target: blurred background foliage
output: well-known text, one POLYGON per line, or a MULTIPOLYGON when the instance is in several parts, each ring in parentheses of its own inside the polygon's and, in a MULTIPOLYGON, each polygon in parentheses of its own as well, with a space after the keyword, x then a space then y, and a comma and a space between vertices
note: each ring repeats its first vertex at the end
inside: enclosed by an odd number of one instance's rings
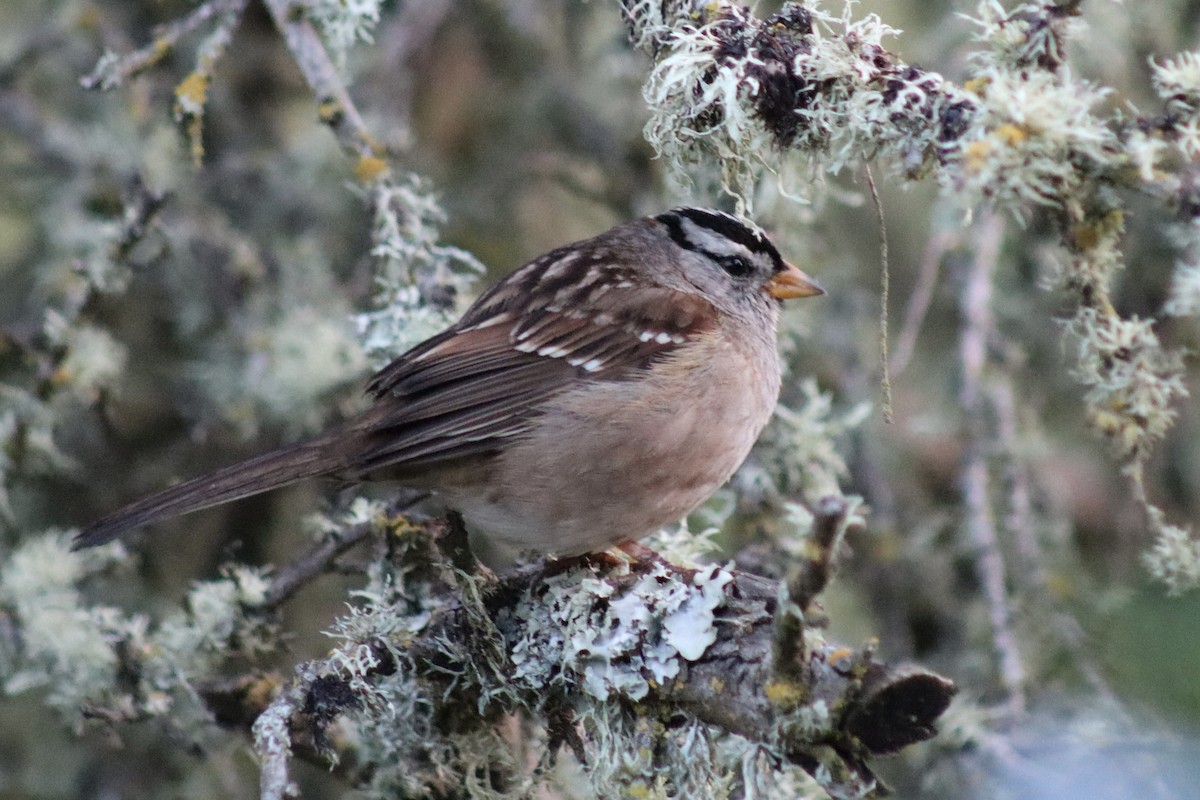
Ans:
MULTIPOLYGON (((304 435, 356 408, 367 367, 350 315, 370 308, 375 291, 370 220, 354 187, 352 165, 316 117, 314 100, 265 10, 252 2, 208 85, 201 166, 192 166, 187 138, 171 117, 177 84, 194 68, 196 38, 187 38, 158 66, 110 93, 79 86, 106 47, 125 52, 150 42, 153 29, 192 10, 188 1, 0 3, 0 302, 1 552, 36 531, 80 525, 145 491, 304 435), (130 207, 153 202, 157 211, 124 251, 130 207)), ((891 376, 895 423, 884 424, 879 408, 879 231, 859 169, 847 169, 814 193, 812 205, 764 201, 762 219, 787 257, 822 281, 830 296, 789 310, 783 347, 793 371, 783 402, 803 406, 802 377, 814 376, 837 416, 870 403, 870 417, 838 440, 847 467, 843 490, 864 496, 872 514, 827 599, 834 634, 853 643, 877 635, 886 659, 914 659, 957 680, 963 695, 942 736, 881 768, 903 797, 1168 797, 1199 776, 1200 602, 1194 594, 1168 599, 1138 560, 1150 543, 1142 513, 1105 444, 1088 431, 1061 333, 1062 297, 1039 289, 1055 258, 1043 218, 1001 219, 993 308, 1013 379, 1012 418, 1028 505, 1023 539, 1003 533, 1013 631, 1024 666, 1026 705, 1015 717, 1003 685, 972 543, 964 536, 960 476, 965 444, 958 386, 959 286, 972 250, 961 213, 938 205, 936 186, 878 174, 891 252, 893 354, 908 346, 898 332, 923 270, 939 269, 910 359, 891 376)), ((424 177, 447 213, 442 239, 474 253, 490 270, 481 286, 547 249, 671 205, 729 202, 672 186, 641 132, 648 116, 640 93, 651 59, 631 49, 615 3, 549 0, 425 0, 387 4, 372 43, 349 50, 344 75, 372 131, 397 155, 395 163, 424 177)), ((167 726, 69 730, 30 692, 0 702, 0 797, 247 796, 258 779, 244 742, 219 738, 182 748, 167 726)), ((258 564, 282 561, 308 540, 304 520, 329 487, 305 486, 176 520, 142 543, 138 573, 99 587, 107 602, 150 612, 177 605, 186 587, 231 558, 258 564)), ((1067 58, 1078 73, 1113 89, 1111 104, 1156 108, 1147 60, 1197 47, 1200 7, 1186 0, 1133 3, 1090 0, 1067 58)), ((1196 317, 1162 318, 1174 253, 1156 207, 1133 196, 1126 216, 1128 269, 1118 278, 1117 309, 1158 319, 1164 342, 1195 350, 1200 333, 1196 317)), ((888 44, 907 60, 961 82, 971 48, 973 3, 877 0, 857 6, 905 32, 888 44)), ((1148 491, 1173 520, 1200 520, 1200 406, 1191 400, 1148 468, 1148 491)), ((326 577, 284 610, 290 641, 282 666, 324 652, 326 630, 357 578, 326 577)), ((725 555, 754 570, 756 541, 774 524, 743 496, 741 512, 722 540, 725 555)), ((337 796, 346 788, 315 768, 302 772, 305 797, 337 796)), ((1187 386, 1197 396, 1195 361, 1188 359, 1187 386)))

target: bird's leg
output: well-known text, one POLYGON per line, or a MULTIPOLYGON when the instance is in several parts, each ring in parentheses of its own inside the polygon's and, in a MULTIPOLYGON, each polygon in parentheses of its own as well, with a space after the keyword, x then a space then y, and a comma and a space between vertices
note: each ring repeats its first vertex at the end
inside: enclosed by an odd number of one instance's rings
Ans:
POLYGON ((634 567, 644 567, 652 565, 658 565, 670 569, 674 569, 673 565, 651 548, 637 541, 625 539, 619 542, 613 547, 626 555, 634 567))

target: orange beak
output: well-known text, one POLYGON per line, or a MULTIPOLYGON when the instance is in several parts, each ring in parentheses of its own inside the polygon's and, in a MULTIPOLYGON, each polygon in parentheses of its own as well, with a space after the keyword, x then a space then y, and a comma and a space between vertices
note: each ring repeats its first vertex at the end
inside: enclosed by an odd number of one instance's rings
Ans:
POLYGON ((796 267, 785 262, 786 269, 777 273, 765 284, 764 289, 770 295, 781 300, 818 296, 826 293, 824 289, 812 278, 796 267))

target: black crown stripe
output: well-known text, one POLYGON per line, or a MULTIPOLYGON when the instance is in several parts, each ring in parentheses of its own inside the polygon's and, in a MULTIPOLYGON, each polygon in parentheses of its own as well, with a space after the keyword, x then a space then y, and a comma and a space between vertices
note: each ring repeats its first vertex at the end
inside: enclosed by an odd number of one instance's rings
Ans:
POLYGON ((750 252, 768 254, 777 270, 783 269, 783 260, 774 245, 763 235, 732 216, 718 211, 686 207, 672 209, 655 218, 668 227, 669 234, 675 243, 687 249, 696 249, 695 244, 687 239, 682 228, 681 218, 685 217, 697 225, 708 229, 730 240, 747 248, 750 252))

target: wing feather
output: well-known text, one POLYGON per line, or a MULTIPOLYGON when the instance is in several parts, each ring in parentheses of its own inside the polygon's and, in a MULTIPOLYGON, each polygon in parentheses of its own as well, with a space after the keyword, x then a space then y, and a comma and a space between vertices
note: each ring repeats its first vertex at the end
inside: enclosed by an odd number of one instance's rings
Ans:
POLYGON ((359 437, 349 468, 360 475, 391 468, 423 467, 467 456, 495 452, 504 442, 524 433, 546 400, 580 380, 625 380, 716 325, 717 311, 699 296, 648 285, 640 275, 566 253, 552 253, 522 268, 481 296, 457 324, 397 358, 376 374, 367 387, 376 402, 355 424, 359 437))

